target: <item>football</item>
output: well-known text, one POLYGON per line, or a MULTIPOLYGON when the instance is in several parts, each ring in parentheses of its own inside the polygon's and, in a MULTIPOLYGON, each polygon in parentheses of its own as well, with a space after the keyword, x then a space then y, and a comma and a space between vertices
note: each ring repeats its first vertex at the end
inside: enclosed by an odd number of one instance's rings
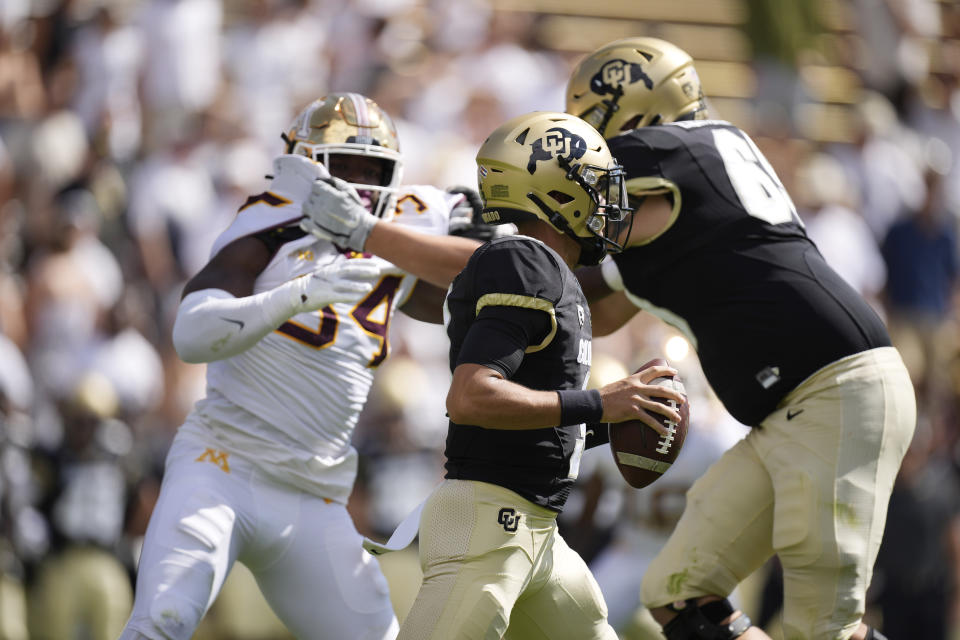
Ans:
MULTIPOLYGON (((676 459, 683 445, 689 425, 689 405, 686 401, 678 408, 673 400, 653 398, 674 407, 681 415, 681 423, 676 423, 657 413, 650 412, 668 431, 667 435, 661 435, 639 420, 634 420, 609 424, 609 440, 615 462, 626 482, 634 488, 642 488, 651 484, 665 473, 676 459)), ((686 396, 685 390, 679 378, 671 377, 657 377, 649 383, 673 388, 686 396)), ((667 364, 665 360, 658 358, 644 364, 638 371, 654 366, 667 364)))

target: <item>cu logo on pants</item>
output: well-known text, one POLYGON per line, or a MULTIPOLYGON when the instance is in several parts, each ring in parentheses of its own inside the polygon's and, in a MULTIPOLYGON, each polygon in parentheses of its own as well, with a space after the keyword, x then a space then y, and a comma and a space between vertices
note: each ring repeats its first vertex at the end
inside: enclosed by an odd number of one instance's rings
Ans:
POLYGON ((517 531, 520 519, 521 516, 518 516, 513 508, 501 508, 499 512, 497 522, 502 525, 506 532, 513 532, 517 531))

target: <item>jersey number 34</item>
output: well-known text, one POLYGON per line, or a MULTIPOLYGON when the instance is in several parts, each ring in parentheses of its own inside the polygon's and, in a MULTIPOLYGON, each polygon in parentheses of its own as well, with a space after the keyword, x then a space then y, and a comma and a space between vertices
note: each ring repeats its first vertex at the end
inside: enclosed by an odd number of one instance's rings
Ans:
MULTIPOLYGON (((383 277, 370 293, 351 310, 350 317, 364 332, 378 341, 379 347, 367 366, 373 368, 381 364, 388 354, 388 333, 391 307, 402 280, 401 276, 389 275, 383 277), (382 320, 377 319, 374 312, 378 307, 382 307, 382 320)), ((276 331, 310 347, 321 349, 331 345, 336 339, 340 322, 340 318, 331 305, 320 310, 320 322, 316 329, 311 328, 290 320, 281 325, 276 331)))

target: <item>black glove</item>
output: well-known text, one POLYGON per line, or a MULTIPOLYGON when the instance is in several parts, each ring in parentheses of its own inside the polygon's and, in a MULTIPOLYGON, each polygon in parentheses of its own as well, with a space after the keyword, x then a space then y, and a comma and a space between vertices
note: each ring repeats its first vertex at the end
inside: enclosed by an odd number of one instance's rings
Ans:
POLYGON ((464 195, 464 199, 454 207, 451 213, 448 235, 467 237, 485 242, 502 234, 498 232, 498 226, 489 225, 482 221, 483 200, 476 190, 463 186, 455 186, 447 189, 447 193, 464 195))

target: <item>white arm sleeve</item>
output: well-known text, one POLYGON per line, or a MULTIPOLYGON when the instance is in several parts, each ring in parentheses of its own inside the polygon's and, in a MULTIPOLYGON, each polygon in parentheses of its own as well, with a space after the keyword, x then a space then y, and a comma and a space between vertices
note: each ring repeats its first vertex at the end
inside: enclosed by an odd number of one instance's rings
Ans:
POLYGON ((238 298, 223 290, 213 288, 190 292, 180 303, 172 332, 173 343, 178 354, 184 362, 193 363, 209 362, 226 358, 245 351, 300 310, 288 286, 281 287, 255 295, 238 298))
POLYGON ((179 356, 187 363, 208 362, 223 359, 245 351, 292 316, 303 311, 317 310, 335 302, 357 302, 373 289, 372 280, 380 274, 381 268, 371 259, 347 259, 341 256, 333 262, 318 268, 308 274, 293 279, 271 290, 238 299, 222 289, 210 288, 192 292, 181 301, 172 332, 173 343, 179 356))

